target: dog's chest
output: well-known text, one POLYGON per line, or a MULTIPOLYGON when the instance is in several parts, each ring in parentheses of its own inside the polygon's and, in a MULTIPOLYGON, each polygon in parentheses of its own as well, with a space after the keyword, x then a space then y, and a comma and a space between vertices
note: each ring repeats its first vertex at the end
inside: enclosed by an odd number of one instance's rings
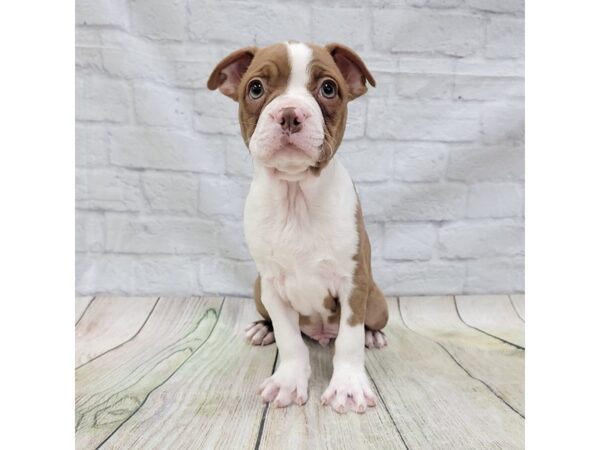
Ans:
POLYGON ((261 196, 262 189, 251 189, 246 205, 245 218, 245 230, 247 243, 261 276, 271 281, 281 297, 290 302, 299 313, 305 315, 327 315, 331 312, 324 307, 324 299, 329 295, 336 297, 343 283, 351 283, 355 264, 353 257, 356 253, 358 239, 354 214, 356 203, 354 192, 335 195, 309 195, 297 186, 293 187, 288 186, 289 191, 278 195, 261 196))

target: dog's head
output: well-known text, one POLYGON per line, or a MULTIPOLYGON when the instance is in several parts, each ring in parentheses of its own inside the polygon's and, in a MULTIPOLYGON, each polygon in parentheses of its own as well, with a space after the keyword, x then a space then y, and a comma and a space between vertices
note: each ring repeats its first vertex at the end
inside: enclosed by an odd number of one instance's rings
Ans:
POLYGON ((284 179, 300 179, 308 173, 318 174, 333 156, 341 142, 345 128, 348 102, 367 92, 367 81, 375 87, 375 80, 359 56, 348 47, 338 44, 329 44, 324 47, 296 42, 288 42, 263 48, 248 47, 235 51, 222 60, 213 71, 207 83, 209 90, 217 89, 239 103, 239 119, 243 138, 253 157, 259 164, 271 168, 284 179))

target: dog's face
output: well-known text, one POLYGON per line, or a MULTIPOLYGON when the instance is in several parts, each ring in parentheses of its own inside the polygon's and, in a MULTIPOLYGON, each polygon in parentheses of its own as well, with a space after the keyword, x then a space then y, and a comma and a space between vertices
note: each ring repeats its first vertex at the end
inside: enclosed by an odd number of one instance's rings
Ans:
POLYGON ((367 92, 366 81, 375 86, 374 79, 358 55, 348 48, 339 44, 330 44, 324 47, 296 42, 289 42, 264 48, 243 48, 229 55, 216 66, 207 83, 209 90, 218 89, 239 103, 239 118, 243 138, 254 159, 263 166, 271 168, 284 179, 300 179, 309 172, 318 174, 333 156, 341 142, 345 127, 348 102, 367 92))

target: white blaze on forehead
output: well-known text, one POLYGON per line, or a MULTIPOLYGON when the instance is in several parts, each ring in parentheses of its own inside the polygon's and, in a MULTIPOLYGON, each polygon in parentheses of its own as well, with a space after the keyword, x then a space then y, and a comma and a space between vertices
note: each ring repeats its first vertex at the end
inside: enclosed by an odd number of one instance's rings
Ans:
POLYGON ((287 44, 288 55, 291 67, 290 78, 288 84, 287 93, 301 90, 305 91, 309 80, 309 73, 308 68, 313 55, 312 49, 304 43, 294 42, 295 43, 288 42, 287 44))

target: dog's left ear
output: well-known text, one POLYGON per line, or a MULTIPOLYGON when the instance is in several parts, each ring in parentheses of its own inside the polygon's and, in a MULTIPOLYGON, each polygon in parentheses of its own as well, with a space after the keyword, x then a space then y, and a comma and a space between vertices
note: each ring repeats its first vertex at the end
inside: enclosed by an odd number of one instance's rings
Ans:
POLYGON ((351 100, 360 96, 367 92, 366 82, 368 81, 371 86, 375 87, 376 83, 373 77, 360 57, 351 49, 341 44, 332 43, 326 45, 325 49, 329 52, 349 86, 350 90, 351 100))
POLYGON ((256 47, 247 47, 238 50, 225 57, 215 68, 211 74, 207 82, 207 86, 209 90, 214 90, 218 88, 220 92, 236 101, 238 100, 238 87, 243 76, 255 56, 257 49, 256 47))

